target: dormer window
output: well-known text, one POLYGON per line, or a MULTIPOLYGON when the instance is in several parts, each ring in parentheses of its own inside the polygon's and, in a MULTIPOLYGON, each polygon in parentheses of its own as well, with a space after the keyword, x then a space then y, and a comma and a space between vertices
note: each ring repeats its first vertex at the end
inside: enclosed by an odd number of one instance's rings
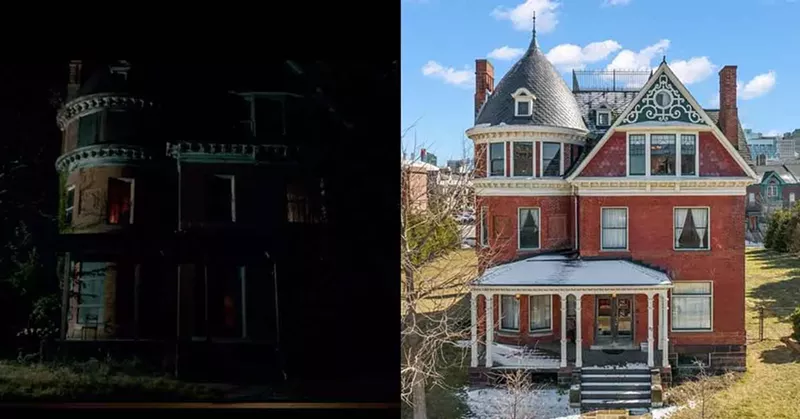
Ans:
POLYGON ((531 92, 524 88, 519 88, 512 96, 515 101, 515 117, 530 117, 533 112, 533 102, 536 98, 531 92))
POLYGON ((600 127, 606 127, 610 126, 611 116, 611 115, 610 111, 606 110, 598 110, 597 113, 597 126, 600 127))

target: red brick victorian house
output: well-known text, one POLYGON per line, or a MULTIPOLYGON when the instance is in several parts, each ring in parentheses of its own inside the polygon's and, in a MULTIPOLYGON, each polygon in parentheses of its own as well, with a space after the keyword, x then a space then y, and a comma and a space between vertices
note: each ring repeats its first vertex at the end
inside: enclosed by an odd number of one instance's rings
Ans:
POLYGON ((521 368, 558 374, 562 384, 572 382, 571 403, 589 407, 599 405, 649 406, 661 403, 656 391, 660 380, 671 381, 673 368, 691 367, 698 360, 713 369, 745 370, 745 261, 743 228, 746 188, 759 179, 746 160, 744 140, 740 135, 736 101, 736 66, 725 66, 720 72, 720 110, 703 109, 664 61, 653 72, 573 72, 572 92, 533 39, 528 50, 495 87, 493 68, 487 60, 476 60, 475 125, 466 131, 475 148, 478 253, 485 268, 472 284, 472 376, 476 379, 492 369, 521 368), (610 365, 627 363, 627 373, 621 376, 610 365), (626 398, 617 390, 630 390, 626 398))

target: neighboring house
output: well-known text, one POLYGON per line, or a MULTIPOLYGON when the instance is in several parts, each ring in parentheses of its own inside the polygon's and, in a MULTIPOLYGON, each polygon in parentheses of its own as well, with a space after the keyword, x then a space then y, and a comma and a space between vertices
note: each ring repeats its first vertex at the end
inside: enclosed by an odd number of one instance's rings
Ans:
POLYGON ((75 60, 71 64, 67 100, 56 117, 63 134, 61 156, 54 162, 61 177, 61 221, 59 242, 65 263, 61 342, 71 348, 96 348, 96 342, 128 348, 134 353, 161 356, 178 371, 203 371, 206 377, 219 377, 237 371, 266 379, 279 361, 277 349, 309 345, 301 339, 309 329, 298 320, 307 316, 307 307, 319 300, 306 292, 330 273, 326 235, 326 184, 317 158, 329 136, 314 135, 311 126, 333 136, 335 123, 324 122, 330 113, 304 97, 301 86, 289 94, 288 83, 280 84, 279 92, 257 90, 260 80, 296 77, 280 66, 269 67, 273 73, 248 75, 237 72, 237 79, 192 86, 181 85, 181 73, 171 78, 162 68, 138 67, 122 62, 91 67, 75 60), (305 122, 313 116, 315 124, 305 122))
POLYGON ((423 212, 428 210, 430 203, 434 196, 439 179, 439 168, 431 164, 420 161, 403 160, 401 163, 402 172, 401 185, 401 198, 406 206, 413 212, 423 212))
POLYGON ((754 170, 760 177, 760 182, 747 187, 746 208, 747 223, 746 228, 746 240, 754 242, 763 242, 763 237, 766 232, 769 218, 777 209, 785 209, 793 206, 800 195, 800 165, 774 164, 776 165, 754 166, 754 170))
MULTIPOLYGON (((650 383, 651 368, 669 384, 674 368, 691 367, 698 359, 714 370, 744 370, 746 365, 744 239, 743 224, 745 189, 760 178, 748 165, 748 151, 737 114, 736 66, 724 66, 720 72, 720 110, 703 110, 664 61, 652 74, 643 74, 638 88, 624 82, 589 94, 585 83, 572 93, 533 39, 527 51, 495 87, 492 65, 485 59, 476 60, 475 125, 466 132, 475 145, 478 255, 485 269, 472 284, 472 340, 471 375, 476 381, 495 368, 520 367, 557 375, 562 383, 609 379, 590 368, 632 359, 646 364, 643 381, 650 383), (535 355, 516 358, 505 345, 527 345, 535 355)), ((629 405, 650 405, 650 390, 646 391, 629 405)), ((618 76, 611 72, 598 72, 594 78, 605 82, 618 76)), ((590 399, 612 399, 621 395, 609 390, 609 396, 590 399)), ((583 407, 591 407, 595 401, 584 399, 583 407)))

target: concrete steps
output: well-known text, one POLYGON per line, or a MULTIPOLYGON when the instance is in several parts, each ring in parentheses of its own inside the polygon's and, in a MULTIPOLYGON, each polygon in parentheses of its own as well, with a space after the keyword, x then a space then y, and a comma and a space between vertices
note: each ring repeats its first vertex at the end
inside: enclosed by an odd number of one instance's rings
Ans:
POLYGON ((614 409, 647 408, 651 407, 651 378, 650 371, 646 369, 622 369, 586 368, 581 371, 581 409, 585 411, 600 409, 614 409))

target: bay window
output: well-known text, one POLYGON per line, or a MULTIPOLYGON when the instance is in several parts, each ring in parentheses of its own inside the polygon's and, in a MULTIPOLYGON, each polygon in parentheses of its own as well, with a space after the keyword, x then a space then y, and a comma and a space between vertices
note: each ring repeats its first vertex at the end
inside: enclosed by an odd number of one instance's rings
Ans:
POLYGON ((709 208, 674 208, 674 243, 676 250, 688 249, 693 250, 706 250, 710 249, 709 236, 709 208))
POLYGON ((712 294, 712 282, 675 282, 672 292, 672 331, 712 331, 712 308, 713 303, 712 294))
POLYGON ((512 152, 513 158, 512 162, 513 168, 512 176, 521 176, 530 177, 534 176, 534 163, 534 142, 514 142, 512 146, 512 152))
POLYGON ((501 330, 515 331, 519 331, 519 300, 513 295, 500 295, 500 314, 501 318, 500 327, 501 330))
POLYGON ((551 303, 552 299, 551 295, 532 295, 529 300, 529 314, 530 332, 545 332, 551 330, 551 303))
POLYGON ((556 177, 561 176, 561 149, 562 143, 544 142, 542 144, 542 177, 556 177))
POLYGON ((489 176, 505 176, 505 143, 491 143, 489 146, 489 176))

